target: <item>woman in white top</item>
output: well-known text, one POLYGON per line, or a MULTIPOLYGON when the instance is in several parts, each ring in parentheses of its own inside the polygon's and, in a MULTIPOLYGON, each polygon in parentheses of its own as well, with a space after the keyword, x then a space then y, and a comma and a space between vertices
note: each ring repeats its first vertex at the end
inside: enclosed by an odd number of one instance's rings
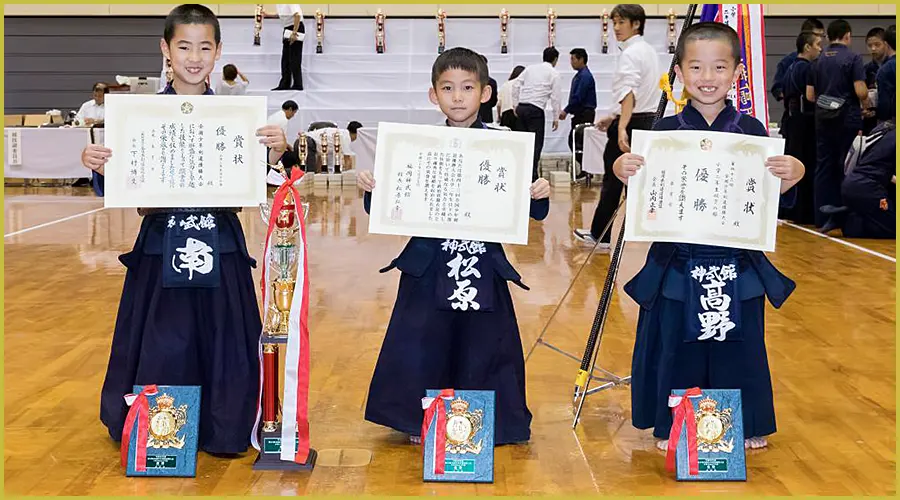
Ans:
POLYGON ((513 109, 512 90, 512 82, 524 71, 525 67, 521 65, 514 68, 509 77, 508 81, 501 86, 498 91, 498 104, 500 120, 500 125, 508 128, 511 130, 515 130, 516 117, 513 109))
POLYGON ((233 64, 228 64, 223 67, 223 80, 216 86, 215 95, 245 95, 249 81, 233 64))

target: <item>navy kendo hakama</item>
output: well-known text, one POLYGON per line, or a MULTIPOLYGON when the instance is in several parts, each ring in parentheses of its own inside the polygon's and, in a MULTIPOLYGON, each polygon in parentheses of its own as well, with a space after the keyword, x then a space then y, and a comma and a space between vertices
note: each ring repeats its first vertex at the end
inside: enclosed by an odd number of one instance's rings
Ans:
MULTIPOLYGON (((507 259, 501 244, 414 237, 396 259, 383 272, 396 268, 402 272, 397 298, 369 389, 365 419, 413 436, 420 436, 423 417, 421 401, 428 389, 495 390, 495 444, 505 444, 529 441, 532 415, 526 404, 524 359, 522 345, 508 282, 512 282, 525 289, 520 276, 507 259)), ((535 220, 543 220, 549 211, 549 200, 532 200, 530 214, 535 220)), ((364 203, 368 213, 372 193, 366 193, 364 203)), ((477 121, 472 128, 483 127, 477 121)))
POLYGON ((896 237, 896 185, 890 180, 896 173, 896 144, 895 129, 882 123, 866 140, 867 148, 861 153, 858 163, 847 176, 842 185, 842 195, 844 203, 849 210, 842 228, 844 236, 850 238, 892 239, 896 237))
POLYGON ((247 450, 256 416, 259 381, 258 343, 262 328, 251 269, 256 264, 248 252, 242 228, 234 209, 190 209, 148 210, 133 249, 118 259, 128 268, 117 315, 108 368, 102 390, 100 416, 113 439, 120 441, 128 408, 122 396, 133 392, 133 385, 201 385, 199 449, 213 453, 241 453, 247 450), (197 245, 210 247, 205 254, 200 250, 189 267, 182 258, 189 246, 188 237, 197 245), (209 262, 213 265, 205 267, 199 264, 209 262))
MULTIPOLYGON (((761 252, 693 244, 653 243, 644 267, 625 287, 625 292, 641 306, 632 363, 632 418, 634 426, 641 429, 654 428, 654 437, 668 439, 672 423, 671 411, 666 402, 672 390, 699 387, 705 389, 740 389, 742 393, 743 419, 746 437, 760 437, 776 432, 772 389, 765 345, 765 297, 777 308, 781 306, 796 286, 778 271, 761 252), (710 307, 715 299, 730 315, 725 322, 713 323, 709 311, 718 311, 710 307), (709 294, 701 299, 705 291, 702 285, 718 281, 727 299, 709 294)), ((767 135, 764 127, 754 118, 739 114, 729 103, 710 127, 696 109, 688 105, 680 115, 663 119, 656 125, 655 130, 693 129, 767 135)))

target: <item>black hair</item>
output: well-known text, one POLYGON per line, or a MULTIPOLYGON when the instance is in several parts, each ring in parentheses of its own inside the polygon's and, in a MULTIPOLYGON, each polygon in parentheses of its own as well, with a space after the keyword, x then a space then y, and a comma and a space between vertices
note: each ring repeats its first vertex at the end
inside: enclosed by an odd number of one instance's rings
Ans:
POLYGON ((884 40, 892 50, 896 50, 895 45, 896 27, 892 24, 886 29, 885 34, 884 40))
POLYGON ((833 21, 828 25, 827 34, 830 41, 836 41, 843 38, 846 35, 852 31, 849 22, 843 19, 839 19, 834 21, 833 21))
POLYGON ((810 31, 820 30, 824 31, 825 29, 823 23, 814 17, 810 17, 805 20, 801 26, 801 32, 810 31))
POLYGON ((296 102, 292 100, 287 100, 289 101, 285 101, 282 105, 282 110, 292 110, 296 112, 299 108, 297 103, 296 102))
POLYGON ((109 87, 106 83, 102 82, 98 82, 93 85, 92 90, 92 91, 96 91, 102 89, 104 94, 108 94, 109 92, 109 87))
POLYGON ((869 30, 866 35, 866 40, 873 37, 876 37, 884 41, 886 30, 880 27, 876 27, 869 30))
POLYGON ((525 69, 525 67, 521 65, 517 65, 512 71, 509 77, 509 80, 513 80, 517 78, 525 69))
POLYGON ((741 63, 741 52, 740 41, 737 32, 732 28, 724 23, 712 22, 701 22, 690 26, 683 31, 678 40, 675 53, 675 57, 680 67, 683 62, 687 44, 693 42, 700 40, 719 40, 724 42, 731 46, 733 57, 736 65, 741 63))
POLYGON ((799 34, 796 40, 796 50, 798 54, 803 52, 807 44, 812 47, 820 36, 815 33, 811 31, 804 31, 799 34))
POLYGON ((570 51, 570 55, 574 55, 578 59, 582 60, 586 64, 588 61, 588 56, 587 51, 583 48, 575 48, 570 51))
POLYGON ((217 16, 208 7, 198 4, 184 4, 172 9, 165 20, 164 37, 166 43, 168 44, 172 41, 177 26, 195 24, 214 26, 214 37, 216 45, 221 44, 221 30, 217 16))
POLYGON ((363 126, 360 122, 356 121, 352 121, 347 125, 347 130, 351 133, 356 133, 358 129, 363 128, 363 126))
POLYGON ((559 51, 554 47, 548 47, 543 50, 542 58, 543 62, 553 63, 554 61, 558 60, 559 55, 559 51))
POLYGON ((463 47, 456 47, 445 51, 437 57, 432 67, 431 76, 432 86, 436 88, 438 80, 443 73, 452 69, 457 69, 475 74, 481 87, 487 86, 489 82, 488 68, 482 56, 471 50, 463 47))
POLYGON ((223 67, 223 79, 232 81, 237 78, 238 74, 236 66, 232 64, 228 64, 223 67))
POLYGON ((639 35, 643 35, 646 22, 646 14, 643 8, 640 4, 619 4, 613 8, 610 14, 610 18, 618 17, 631 22, 639 22, 638 33, 639 35))

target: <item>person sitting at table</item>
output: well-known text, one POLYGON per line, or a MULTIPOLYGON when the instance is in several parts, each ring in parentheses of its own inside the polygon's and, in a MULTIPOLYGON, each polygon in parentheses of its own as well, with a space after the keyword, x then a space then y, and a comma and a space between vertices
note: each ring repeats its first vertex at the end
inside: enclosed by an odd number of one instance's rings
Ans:
POLYGON ((104 122, 105 110, 104 105, 105 95, 110 92, 108 86, 102 82, 96 82, 93 87, 93 98, 82 104, 76 115, 74 123, 75 126, 90 126, 102 124, 104 122))

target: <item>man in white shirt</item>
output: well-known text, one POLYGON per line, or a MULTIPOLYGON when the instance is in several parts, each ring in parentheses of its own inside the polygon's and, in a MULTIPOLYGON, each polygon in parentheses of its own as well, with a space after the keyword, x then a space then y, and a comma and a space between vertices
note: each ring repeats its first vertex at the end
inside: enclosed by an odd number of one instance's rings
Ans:
POLYGON ((93 98, 82 104, 76 115, 74 123, 77 126, 89 126, 104 124, 105 111, 104 102, 105 96, 109 91, 108 87, 105 83, 99 82, 93 86, 93 98))
POLYGON ((543 50, 543 62, 539 64, 528 66, 513 83, 512 90, 512 102, 517 118, 516 130, 534 132, 535 136, 532 181, 536 180, 538 176, 538 166, 544 141, 545 127, 545 109, 549 101, 553 120, 551 129, 555 131, 558 127, 558 118, 561 113, 561 96, 560 75, 555 69, 559 56, 558 50, 553 47, 549 47, 543 50))
MULTIPOLYGON (((287 128, 288 129, 289 122, 296 114, 299 108, 296 102, 292 100, 288 100, 283 103, 281 110, 274 113, 268 117, 267 122, 268 125, 277 125, 282 128, 287 138, 288 136, 287 128)), ((289 146, 291 142, 289 139, 289 146)))
POLYGON ((598 241, 601 248, 609 248, 611 228, 604 231, 619 204, 624 186, 613 173, 612 166, 616 159, 624 153, 630 152, 630 136, 633 129, 651 130, 661 95, 658 85, 661 75, 658 62, 659 56, 653 47, 642 38, 647 17, 640 4, 619 4, 611 12, 614 32, 621 51, 613 77, 612 94, 615 104, 613 111, 595 124, 598 128, 607 132, 608 140, 603 156, 604 174, 600 198, 594 214, 590 230, 576 229, 574 235, 592 244, 598 241))
POLYGON ((281 79, 278 86, 272 90, 303 90, 301 65, 302 57, 303 38, 305 37, 305 30, 301 8, 299 4, 277 4, 277 12, 282 25, 282 38, 281 79))

